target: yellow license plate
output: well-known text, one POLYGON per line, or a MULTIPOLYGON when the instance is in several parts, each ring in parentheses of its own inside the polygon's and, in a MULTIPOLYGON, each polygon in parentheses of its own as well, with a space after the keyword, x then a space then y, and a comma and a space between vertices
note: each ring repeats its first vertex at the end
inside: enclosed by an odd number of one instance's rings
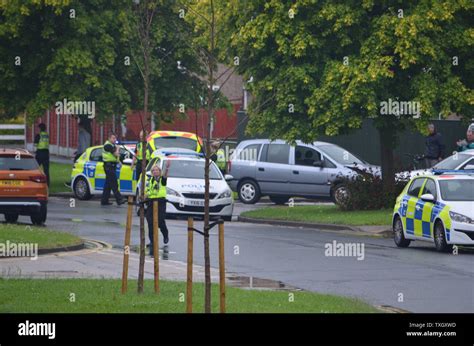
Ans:
POLYGON ((20 186, 24 185, 24 182, 15 180, 0 180, 0 186, 20 186))

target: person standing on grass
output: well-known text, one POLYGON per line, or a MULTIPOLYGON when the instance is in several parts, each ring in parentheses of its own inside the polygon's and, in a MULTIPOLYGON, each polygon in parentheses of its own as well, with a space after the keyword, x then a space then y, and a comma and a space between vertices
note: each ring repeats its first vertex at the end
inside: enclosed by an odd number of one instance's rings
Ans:
POLYGON ((147 176, 147 180, 145 188, 145 195, 147 204, 146 215, 149 233, 150 247, 149 254, 153 256, 154 243, 153 240, 153 204, 156 200, 158 203, 158 222, 159 228, 164 238, 164 245, 168 244, 169 240, 168 233, 168 229, 166 223, 166 189, 168 172, 170 165, 170 161, 166 160, 166 167, 163 174, 161 169, 157 163, 151 168, 151 176, 147 176))
POLYGON ((35 157, 39 165, 43 167, 43 171, 47 178, 47 182, 48 188, 50 184, 49 165, 50 160, 49 147, 49 135, 46 131, 46 125, 42 122, 39 126, 40 132, 35 137, 34 142, 36 150, 36 154, 35 157))
POLYGON ((429 135, 425 139, 426 148, 424 158, 425 156, 426 167, 429 168, 433 167, 435 164, 442 160, 444 153, 445 146, 444 146, 441 134, 436 131, 435 125, 431 123, 428 126, 429 135))
POLYGON ((86 130, 82 121, 80 121, 78 125, 78 146, 74 160, 75 161, 83 154, 90 145, 91 140, 91 136, 89 132, 86 130))

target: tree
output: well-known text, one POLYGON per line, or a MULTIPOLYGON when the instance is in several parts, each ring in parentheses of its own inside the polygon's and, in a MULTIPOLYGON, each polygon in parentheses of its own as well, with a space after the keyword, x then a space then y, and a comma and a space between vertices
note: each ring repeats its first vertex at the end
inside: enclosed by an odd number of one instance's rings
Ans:
POLYGON ((202 70, 195 74, 196 78, 201 78, 206 85, 205 89, 197 87, 193 105, 196 110, 198 104, 195 100, 200 99, 207 112, 208 119, 205 138, 205 160, 204 175, 205 179, 204 230, 204 256, 205 278, 205 313, 211 313, 211 286, 209 241, 210 231, 210 219, 209 198, 210 180, 209 173, 211 162, 211 128, 217 106, 231 108, 228 100, 222 95, 221 90, 234 71, 234 66, 230 65, 223 74, 217 74, 219 46, 221 37, 219 33, 225 30, 220 19, 226 2, 219 0, 190 0, 176 2, 183 20, 189 23, 192 29, 186 37, 182 37, 182 41, 187 43, 189 47, 196 52, 202 70))
POLYGON ((420 0, 402 4, 398 1, 337 1, 329 0, 319 1, 297 0, 287 4, 278 0, 262 1, 228 1, 224 18, 227 29, 224 33, 235 55, 241 57, 238 71, 248 78, 253 76, 253 82, 248 86, 255 99, 249 108, 250 120, 248 128, 253 133, 266 133, 272 138, 282 138, 291 142, 297 139, 312 143, 319 135, 339 135, 360 127, 364 119, 373 118, 380 135, 382 170, 385 190, 390 191, 394 181, 393 152, 399 132, 406 128, 424 129, 430 118, 455 113, 472 118, 474 104, 473 83, 474 62, 470 57, 474 40, 473 30, 470 23, 473 14, 474 4, 464 1, 420 0), (401 102, 414 102, 420 105, 420 114, 381 114, 381 103, 390 100, 401 102))
MULTIPOLYGON (((173 112, 177 108, 178 104, 191 99, 192 90, 196 87, 196 77, 182 72, 181 60, 186 62, 186 68, 192 70, 199 66, 196 62, 196 58, 191 50, 177 40, 177 36, 186 30, 186 23, 180 20, 174 2, 169 0, 135 0, 130 4, 132 11, 122 11, 120 19, 124 26, 124 34, 127 39, 133 61, 140 74, 143 84, 142 94, 137 94, 134 98, 139 103, 142 99, 145 119, 141 118, 141 124, 144 135, 142 142, 142 157, 146 157, 146 139, 148 124, 148 115, 150 109, 164 114, 173 112)), ((145 253, 145 237, 144 204, 140 203, 140 254, 138 288, 139 293, 143 293, 145 253)), ((141 174, 140 183, 140 200, 144 202, 145 180, 145 174, 141 174)), ((146 161, 142 160, 142 172, 146 172, 146 161)))
POLYGON ((12 0, 0 3, 0 39, 2 43, 0 51, 1 58, 0 69, 2 76, 2 82, 0 86, 0 109, 12 116, 25 111, 32 120, 41 115, 56 102, 65 98, 72 101, 80 101, 89 100, 95 102, 99 119, 106 119, 112 115, 126 110, 130 101, 129 95, 123 84, 122 76, 125 71, 121 63, 120 28, 116 18, 117 13, 124 4, 124 1, 117 2, 114 8, 110 8, 109 2, 102 0, 94 0, 86 3, 78 1, 62 1, 40 2, 31 0, 25 1, 12 0))

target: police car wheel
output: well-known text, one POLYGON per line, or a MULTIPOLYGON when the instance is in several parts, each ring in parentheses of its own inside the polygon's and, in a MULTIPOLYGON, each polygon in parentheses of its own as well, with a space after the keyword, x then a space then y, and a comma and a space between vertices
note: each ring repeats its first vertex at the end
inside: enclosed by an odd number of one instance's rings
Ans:
POLYGON ((448 244, 446 240, 445 230, 443 224, 439 221, 437 221, 434 228, 434 241, 436 249, 441 252, 450 252, 452 249, 452 245, 448 244))
POLYGON ((397 217, 393 225, 394 241, 398 248, 399 247, 407 247, 410 245, 411 241, 405 238, 403 231, 403 225, 401 220, 400 217, 397 217))
POLYGON ((240 201, 244 203, 245 204, 254 204, 258 202, 260 198, 260 190, 258 185, 255 181, 251 180, 245 180, 239 184, 238 194, 240 201))
POLYGON ((75 180, 74 185, 74 193, 76 197, 80 200, 88 200, 92 197, 90 193, 89 187, 87 181, 82 177, 80 177, 75 180))

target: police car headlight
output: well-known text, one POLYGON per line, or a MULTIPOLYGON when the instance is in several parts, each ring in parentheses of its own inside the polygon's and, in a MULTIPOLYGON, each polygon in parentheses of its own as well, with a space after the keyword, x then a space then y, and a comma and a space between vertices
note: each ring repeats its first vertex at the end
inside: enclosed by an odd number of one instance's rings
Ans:
POLYGON ((166 190, 167 190, 167 194, 170 195, 178 197, 181 197, 181 194, 173 189, 167 187, 166 190))
POLYGON ((449 214, 452 220, 457 222, 474 224, 474 220, 462 214, 457 213, 450 211, 449 214))
POLYGON ((232 194, 230 190, 228 190, 220 194, 218 198, 220 199, 225 198, 230 198, 232 194))

